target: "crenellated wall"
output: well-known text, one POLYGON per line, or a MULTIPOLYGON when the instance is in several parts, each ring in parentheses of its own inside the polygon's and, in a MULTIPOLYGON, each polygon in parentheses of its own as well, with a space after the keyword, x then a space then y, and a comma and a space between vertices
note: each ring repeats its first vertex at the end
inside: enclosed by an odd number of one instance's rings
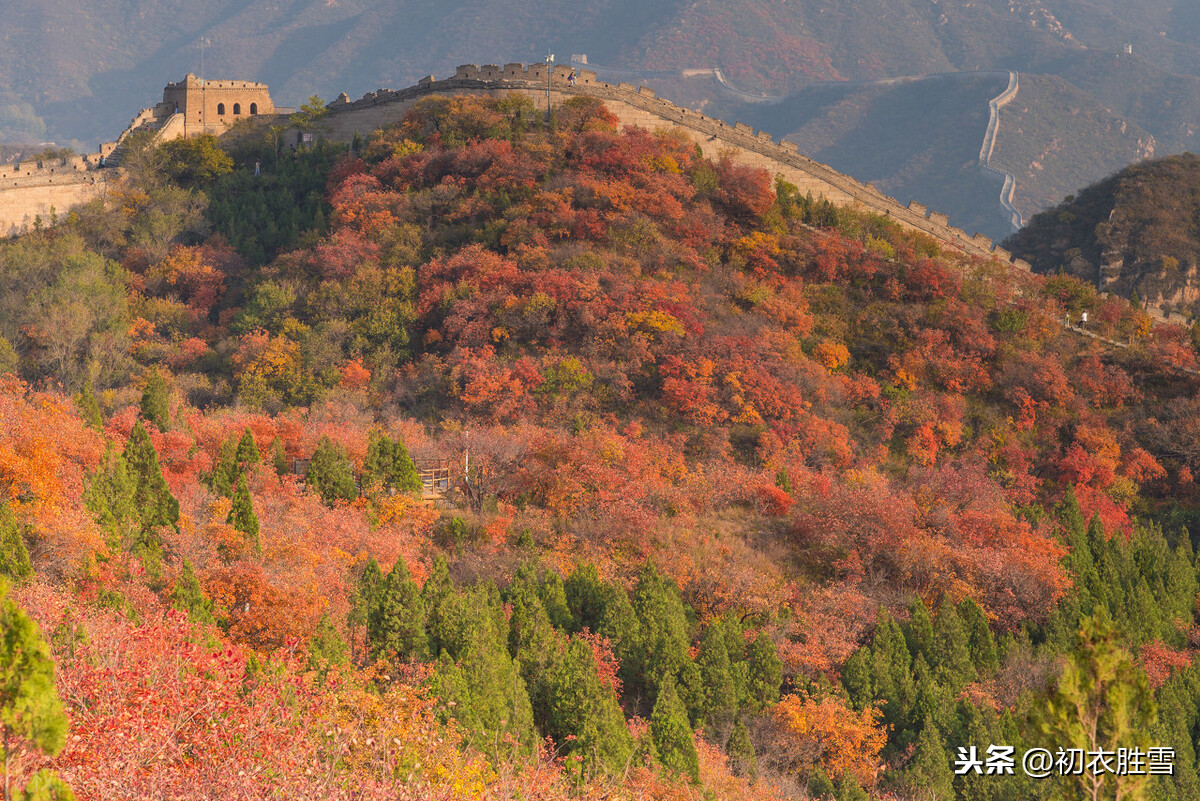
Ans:
POLYGON ((558 105, 573 96, 591 96, 602 100, 623 126, 637 125, 651 130, 676 127, 687 132, 708 158, 730 151, 740 163, 763 168, 796 185, 803 192, 833 203, 887 216, 906 228, 925 233, 954 248, 973 255, 998 258, 1026 271, 1030 265, 993 246, 988 236, 972 235, 950 225, 948 215, 929 211, 915 200, 906 206, 876 189, 799 153, 794 143, 774 140, 770 134, 738 122, 733 125, 655 96, 651 89, 624 83, 614 85, 597 80, 596 72, 579 70, 574 87, 566 83, 572 68, 559 64, 548 77, 546 64, 510 65, 459 66, 452 78, 438 80, 430 75, 407 89, 370 92, 354 102, 344 94, 328 106, 330 114, 319 124, 318 133, 340 142, 400 120, 416 102, 431 95, 476 94, 499 96, 516 92, 530 97, 537 108, 545 110, 548 94, 551 105, 558 105))
POLYGON ((65 215, 71 207, 106 195, 115 170, 99 169, 100 153, 84 156, 77 156, 40 162, 32 161, 0 165, 0 236, 15 235, 33 226, 39 217, 48 225, 55 215, 65 215))

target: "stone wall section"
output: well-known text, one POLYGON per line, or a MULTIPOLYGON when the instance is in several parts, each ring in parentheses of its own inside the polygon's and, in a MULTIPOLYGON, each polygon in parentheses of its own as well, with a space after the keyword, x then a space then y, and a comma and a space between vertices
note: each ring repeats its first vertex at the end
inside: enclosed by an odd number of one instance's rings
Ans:
POLYGON ((48 226, 55 215, 64 216, 74 206, 107 196, 111 179, 115 177, 116 170, 81 169, 75 172, 68 172, 64 164, 59 171, 34 172, 19 174, 12 171, 13 165, 3 165, 9 169, 0 176, 0 236, 16 235, 34 226, 39 217, 48 226))
MULTIPOLYGON (((799 153, 793 143, 775 141, 769 134, 739 122, 732 125, 657 97, 651 89, 624 83, 615 85, 597 80, 596 72, 579 70, 575 86, 566 84, 570 66, 554 66, 549 88, 550 104, 557 106, 573 96, 591 96, 602 100, 623 126, 638 126, 653 130, 676 127, 685 131, 709 158, 729 151, 739 163, 762 168, 796 185, 802 191, 837 205, 886 216, 905 228, 928 234, 951 248, 972 255, 1000 259, 1028 272, 1030 265, 1001 249, 995 251, 989 238, 979 234, 971 235, 950 225, 948 215, 928 211, 925 206, 915 201, 906 206, 876 189, 799 153)), ((420 100, 431 95, 475 94, 501 96, 516 92, 530 97, 538 109, 545 111, 547 99, 547 66, 543 64, 460 66, 453 77, 440 81, 430 76, 403 90, 379 90, 352 101, 344 94, 328 106, 329 114, 318 126, 317 133, 340 142, 401 120, 407 111, 420 100)))

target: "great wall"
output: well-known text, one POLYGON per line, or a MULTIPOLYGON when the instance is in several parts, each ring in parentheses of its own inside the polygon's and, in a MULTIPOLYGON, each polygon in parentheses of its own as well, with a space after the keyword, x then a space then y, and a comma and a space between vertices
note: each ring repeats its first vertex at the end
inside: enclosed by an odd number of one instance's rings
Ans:
POLYGON ((811 192, 814 198, 823 197, 838 206, 848 206, 885 216, 905 228, 922 232, 966 254, 1000 259, 1028 272, 1030 265, 993 244, 988 236, 968 233, 949 224, 949 215, 930 211, 916 200, 905 205, 874 188, 799 153, 793 143, 774 140, 770 134, 741 123, 730 124, 658 97, 651 89, 626 83, 612 84, 597 80, 596 72, 561 65, 550 68, 544 64, 517 64, 458 67, 454 76, 440 81, 429 75, 414 86, 399 90, 379 90, 352 101, 344 94, 328 106, 329 114, 318 126, 317 132, 331 139, 349 140, 353 135, 397 122, 418 101, 431 95, 476 94, 499 96, 518 92, 531 98, 539 110, 562 103, 574 95, 599 98, 624 126, 640 126, 651 130, 677 127, 689 134, 707 157, 717 157, 723 152, 731 152, 740 163, 763 168, 796 185, 803 192, 811 192), (572 71, 577 75, 573 86, 567 82, 572 71))
MULTIPOLYGON (((927 234, 951 248, 970 255, 999 259, 1025 271, 1031 268, 981 234, 971 234, 950 225, 948 214, 931 211, 915 200, 905 205, 874 188, 799 153, 793 143, 777 140, 742 123, 730 124, 658 97, 648 87, 600 82, 594 71, 559 66, 514 64, 458 67, 454 76, 440 81, 430 76, 402 90, 379 89, 353 101, 344 93, 327 106, 328 114, 317 123, 315 134, 337 141, 349 141, 357 134, 397 122, 418 100, 435 95, 472 94, 499 96, 518 93, 529 97, 540 110, 559 105, 575 95, 602 100, 623 126, 640 126, 651 130, 679 128, 695 141, 705 156, 714 158, 729 152, 740 163, 762 168, 797 186, 800 191, 835 204, 885 216, 905 228, 927 234), (569 85, 568 78, 573 72, 577 79, 569 85)), ((119 156, 119 144, 135 130, 150 128, 164 138, 185 133, 182 127, 192 109, 182 108, 169 94, 183 86, 196 91, 193 75, 178 84, 168 84, 163 102, 138 114, 118 142, 103 145, 99 154, 68 159, 59 165, 19 165, 6 171, 21 174, 11 185, 0 184, 0 234, 12 234, 32 224, 39 214, 45 219, 53 208, 61 215, 72 204, 103 195, 115 170, 99 168, 101 156, 119 156)), ((211 115, 225 92, 265 91, 263 84, 209 81, 203 108, 211 115)), ((190 127, 219 132, 229 125, 202 117, 208 123, 190 127)), ((261 116, 284 111, 270 106, 266 100, 261 116)), ((0 167, 0 181, 8 174, 0 167)))

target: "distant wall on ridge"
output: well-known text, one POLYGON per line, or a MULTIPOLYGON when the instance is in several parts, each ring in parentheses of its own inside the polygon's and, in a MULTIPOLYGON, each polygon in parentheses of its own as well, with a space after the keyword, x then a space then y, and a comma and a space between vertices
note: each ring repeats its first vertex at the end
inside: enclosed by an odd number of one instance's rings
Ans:
MULTIPOLYGON (((868 185, 798 153, 793 143, 776 141, 768 134, 741 123, 732 125, 657 97, 650 88, 600 82, 593 71, 581 70, 573 87, 566 82, 572 68, 557 65, 549 75, 545 64, 460 66, 454 76, 440 81, 428 76, 415 86, 400 90, 379 90, 352 101, 344 94, 328 106, 330 114, 318 123, 317 133, 333 140, 348 141, 355 135, 400 121, 406 112, 421 99, 434 95, 477 94, 497 97, 517 92, 531 98, 537 108, 545 111, 547 99, 556 106, 573 96, 591 96, 602 100, 623 126, 638 126, 652 130, 675 127, 685 131, 710 159, 730 151, 741 164, 763 168, 797 186, 801 191, 834 203, 889 217, 905 228, 922 232, 966 253, 1012 261, 1010 253, 994 246, 990 238, 979 234, 972 235, 950 225, 948 215, 928 211, 924 205, 915 202, 905 205, 868 185)), ((1028 271, 1028 264, 1017 259, 1013 264, 1028 271)))

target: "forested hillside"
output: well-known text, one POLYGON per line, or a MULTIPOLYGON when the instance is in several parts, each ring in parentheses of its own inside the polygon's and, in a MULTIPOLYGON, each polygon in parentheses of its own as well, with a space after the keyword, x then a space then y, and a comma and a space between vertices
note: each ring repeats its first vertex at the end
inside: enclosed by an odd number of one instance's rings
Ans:
POLYGON ((0 644, 6 736, 21 746, 5 764, 15 786, 51 787, 50 770, 79 797, 490 798, 1045 798, 1087 778, 952 774, 959 746, 1039 748, 1175 748, 1173 776, 1101 776, 1109 791, 1141 787, 1160 799, 1196 798, 1199 683, 1195 527, 1200 444, 1195 348, 1188 333, 1070 276, 1041 277, 953 254, 882 219, 836 209, 730 160, 705 160, 684 136, 625 129, 595 101, 572 99, 547 124, 526 100, 460 97, 423 100, 398 127, 365 133, 353 145, 277 150, 270 136, 183 140, 130 153, 122 192, 0 247, 0 572, 10 585, 0 610, 26 645, 15 669, 15 636, 0 644), (419 469, 446 464, 452 484, 438 501, 423 501, 419 469), (1120 350, 1062 327, 1087 309, 1094 332, 1132 344, 1120 350))
POLYGON ((1041 273, 1063 271, 1103 287, 1163 315, 1176 315, 1191 323, 1200 309, 1200 287, 1196 272, 1200 262, 1200 207, 1196 204, 1200 185, 1200 159, 1190 153, 1135 165, 1089 187, 1036 217, 1006 243, 1041 273))

